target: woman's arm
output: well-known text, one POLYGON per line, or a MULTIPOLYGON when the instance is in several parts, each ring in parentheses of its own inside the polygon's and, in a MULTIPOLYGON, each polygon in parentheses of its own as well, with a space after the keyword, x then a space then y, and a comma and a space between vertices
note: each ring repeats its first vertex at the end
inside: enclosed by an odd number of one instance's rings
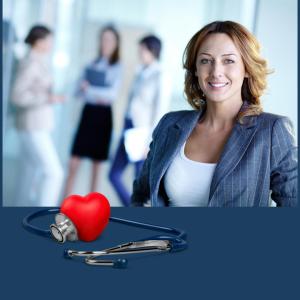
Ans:
POLYGON ((271 197, 277 204, 277 206, 286 206, 293 207, 297 205, 297 170, 298 166, 297 157, 297 149, 293 133, 293 127, 291 121, 285 117, 276 120, 273 126, 272 133, 271 165, 271 181, 270 188, 272 192, 271 197))

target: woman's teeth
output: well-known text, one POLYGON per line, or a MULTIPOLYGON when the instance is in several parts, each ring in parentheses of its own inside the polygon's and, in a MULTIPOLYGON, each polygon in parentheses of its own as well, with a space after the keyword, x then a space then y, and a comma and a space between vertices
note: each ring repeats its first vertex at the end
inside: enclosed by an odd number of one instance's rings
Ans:
POLYGON ((229 83, 213 83, 209 82, 209 85, 213 87, 220 88, 225 86, 229 83))

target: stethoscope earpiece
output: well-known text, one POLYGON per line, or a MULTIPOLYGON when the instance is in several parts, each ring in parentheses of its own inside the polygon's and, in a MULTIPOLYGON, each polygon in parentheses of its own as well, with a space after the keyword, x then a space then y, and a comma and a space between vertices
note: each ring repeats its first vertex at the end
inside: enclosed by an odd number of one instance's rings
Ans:
POLYGON ((65 249, 63 253, 63 257, 66 259, 71 259, 75 256, 87 256, 85 260, 85 261, 88 265, 103 266, 110 266, 114 268, 123 269, 127 268, 128 262, 128 260, 123 258, 121 260, 121 258, 114 260, 103 260, 97 259, 97 256, 91 254, 96 252, 87 252, 72 250, 65 249))
POLYGON ((88 257, 85 259, 85 263, 89 265, 100 266, 109 266, 114 268, 123 269, 127 268, 128 262, 128 260, 127 259, 123 259, 109 260, 96 259, 95 257, 91 256, 92 257, 88 257))
POLYGON ((114 265, 112 266, 115 268, 120 268, 118 269, 123 268, 127 268, 128 262, 128 260, 126 259, 118 259, 114 261, 114 265))

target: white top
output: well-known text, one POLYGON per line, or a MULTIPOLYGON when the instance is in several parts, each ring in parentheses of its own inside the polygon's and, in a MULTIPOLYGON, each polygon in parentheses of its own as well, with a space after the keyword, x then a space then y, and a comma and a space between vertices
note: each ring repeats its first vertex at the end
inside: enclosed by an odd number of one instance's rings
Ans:
POLYGON ((210 187, 215 168, 217 164, 213 163, 204 163, 191 160, 186 157, 184 153, 185 142, 169 167, 164 178, 165 189, 170 201, 170 206, 207 206, 209 197, 210 187))
POLYGON ((147 67, 143 66, 138 67, 129 95, 129 102, 126 116, 131 119, 134 127, 146 127, 152 130, 164 114, 168 111, 170 99, 171 84, 170 79, 162 69, 159 62, 155 61, 147 67))

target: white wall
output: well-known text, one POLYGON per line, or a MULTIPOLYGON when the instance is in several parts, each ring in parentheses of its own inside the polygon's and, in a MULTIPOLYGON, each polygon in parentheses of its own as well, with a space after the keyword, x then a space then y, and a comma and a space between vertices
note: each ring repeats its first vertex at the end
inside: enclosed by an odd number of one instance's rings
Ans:
MULTIPOLYGON (((130 0, 126 1, 112 0, 108 4, 98 0, 90 0, 89 4, 88 15, 88 20, 100 20, 104 22, 116 21, 119 26, 125 25, 140 28, 149 28, 151 33, 158 35, 163 41, 163 47, 161 56, 161 60, 164 68, 171 74, 174 83, 173 90, 173 94, 180 96, 178 100, 184 107, 185 103, 183 97, 183 83, 184 73, 182 67, 182 58, 183 52, 187 43, 193 34, 201 28, 206 23, 206 6, 209 0, 188 0, 184 1, 164 0, 130 0)), ((180 103, 174 106, 180 106, 180 103)))
POLYGON ((268 76, 268 88, 262 99, 264 111, 287 116, 292 120, 297 138, 297 85, 298 81, 297 76, 297 66, 298 62, 297 47, 297 0, 222 0, 210 0, 207 6, 207 22, 211 22, 215 20, 230 20, 242 23, 246 27, 255 34, 261 45, 262 55, 268 62, 269 68, 276 71, 268 76), (257 23, 253 24, 256 5, 258 5, 257 14, 257 23), (257 29, 253 32, 254 27, 257 29))
POLYGON ((297 104, 298 90, 297 67, 298 63, 297 46, 297 0, 275 0, 271 1, 265 0, 260 3, 257 28, 257 36, 262 44, 262 53, 267 58, 269 65, 275 72, 269 76, 269 85, 268 92, 263 98, 263 102, 265 111, 269 111, 278 114, 289 116, 294 124, 296 134, 297 132, 297 104))

